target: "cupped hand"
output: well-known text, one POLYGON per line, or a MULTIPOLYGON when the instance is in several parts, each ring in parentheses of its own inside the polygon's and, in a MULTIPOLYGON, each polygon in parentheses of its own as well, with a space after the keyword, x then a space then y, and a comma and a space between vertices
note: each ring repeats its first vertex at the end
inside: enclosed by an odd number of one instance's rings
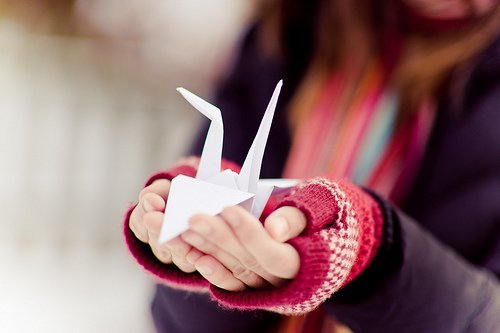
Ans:
POLYGON ((159 244, 158 239, 164 215, 165 204, 169 193, 171 181, 164 179, 159 179, 143 189, 139 195, 139 201, 130 216, 129 223, 130 228, 138 239, 145 243, 149 244, 154 255, 162 262, 168 264, 174 263, 178 268, 187 273, 193 272, 196 270, 193 264, 189 263, 186 259, 187 252, 197 252, 191 246, 185 242, 178 236, 164 244, 159 244))
POLYGON ((246 210, 238 206, 227 207, 219 216, 195 215, 190 220, 190 229, 179 236, 163 244, 157 243, 164 215, 165 204, 168 196, 171 182, 165 179, 160 179, 140 191, 139 201, 130 216, 129 225, 136 237, 143 242, 149 244, 154 255, 163 263, 174 264, 181 270, 187 273, 197 271, 213 284, 221 288, 234 291, 243 289, 247 287, 262 288, 270 285, 277 286, 296 275, 300 267, 300 259, 296 250, 286 241, 300 234, 306 225, 306 219, 301 211, 293 207, 282 207, 268 216, 264 225, 246 210))
POLYGON ((300 258, 296 249, 285 241, 299 235, 306 226, 306 219, 304 215, 299 209, 292 207, 281 207, 268 216, 264 225, 246 210, 238 206, 233 206, 225 209, 219 216, 195 215, 189 221, 190 229, 181 235, 181 239, 193 247, 186 255, 186 260, 209 281, 220 288, 232 291, 242 290, 247 287, 258 288, 264 288, 268 286, 279 286, 289 279, 295 277, 300 267, 300 258))

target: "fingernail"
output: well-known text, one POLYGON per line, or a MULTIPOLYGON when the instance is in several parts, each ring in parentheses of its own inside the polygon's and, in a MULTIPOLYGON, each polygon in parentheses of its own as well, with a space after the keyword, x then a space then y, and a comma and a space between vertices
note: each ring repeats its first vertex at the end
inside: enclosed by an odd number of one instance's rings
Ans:
POLYGON ((286 237, 289 227, 287 222, 285 218, 281 217, 277 217, 274 221, 272 221, 273 228, 277 237, 282 238, 282 237, 286 237))
POLYGON ((196 268, 201 274, 206 275, 211 275, 213 272, 213 268, 209 266, 203 265, 197 265, 196 268))
POLYGON ((143 210, 144 208, 145 212, 149 212, 153 211, 153 209, 152 205, 148 202, 149 201, 144 199, 143 202, 143 210))

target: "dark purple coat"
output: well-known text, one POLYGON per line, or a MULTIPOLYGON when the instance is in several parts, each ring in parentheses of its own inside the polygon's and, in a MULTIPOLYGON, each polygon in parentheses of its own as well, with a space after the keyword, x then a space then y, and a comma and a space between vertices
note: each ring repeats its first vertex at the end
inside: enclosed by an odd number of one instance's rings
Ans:
MULTIPOLYGON (((462 93, 453 93, 442 98, 437 118, 417 181, 405 205, 398 208, 377 197, 385 211, 385 227, 383 244, 371 267, 323 305, 326 311, 333 314, 357 332, 500 332, 500 149, 500 42, 497 41, 475 61, 462 93)), ((228 159, 241 163, 253 139, 271 93, 277 81, 283 77, 285 83, 266 150, 261 177, 280 177, 290 146, 290 138, 283 106, 287 104, 302 73, 304 61, 277 64, 261 54, 255 46, 255 34, 251 31, 244 40, 232 71, 220 87, 216 104, 222 109, 225 128, 224 156, 228 159)), ((263 332, 277 322, 278 316, 264 311, 244 312, 223 310, 205 296, 158 286, 152 306, 154 321, 159 332, 218 332, 263 332)), ((205 133, 204 129, 192 152, 199 152, 205 133)))

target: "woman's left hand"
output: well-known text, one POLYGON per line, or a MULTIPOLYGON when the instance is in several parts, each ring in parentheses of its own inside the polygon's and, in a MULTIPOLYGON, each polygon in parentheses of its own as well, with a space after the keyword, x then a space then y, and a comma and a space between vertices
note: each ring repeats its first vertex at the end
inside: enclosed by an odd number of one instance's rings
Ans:
POLYGON ((299 235, 306 226, 306 217, 299 209, 292 207, 281 207, 268 216, 264 225, 246 210, 238 206, 225 208, 219 216, 195 215, 189 221, 190 229, 182 234, 181 238, 193 247, 186 256, 187 261, 194 265, 197 270, 211 283, 223 289, 234 291, 242 290, 247 287, 258 288, 264 288, 269 285, 278 286, 287 280, 295 277, 300 267, 300 256, 293 246, 284 242, 299 235))

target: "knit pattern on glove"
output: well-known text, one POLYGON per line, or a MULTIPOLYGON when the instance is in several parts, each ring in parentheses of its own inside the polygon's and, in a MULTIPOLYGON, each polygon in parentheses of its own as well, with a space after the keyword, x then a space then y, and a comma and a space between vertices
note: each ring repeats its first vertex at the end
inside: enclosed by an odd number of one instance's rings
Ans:
POLYGON ((308 225, 302 234, 290 241, 300 254, 301 266, 297 276, 286 285, 272 290, 247 290, 239 292, 230 292, 211 285, 210 290, 213 297, 226 307, 245 309, 264 309, 288 315, 299 315, 312 311, 358 275, 370 264, 381 242, 383 218, 380 208, 375 200, 360 188, 344 180, 334 181, 324 178, 315 178, 301 184, 277 206, 293 206, 301 210, 307 217, 308 225))
MULTIPOLYGON (((164 284, 187 290, 209 290, 212 297, 222 305, 228 307, 248 310, 263 309, 289 315, 299 315, 312 311, 362 272, 370 263, 376 254, 382 238, 383 219, 380 207, 373 197, 357 186, 345 180, 332 180, 324 178, 314 178, 300 184, 287 196, 278 203, 273 205, 273 210, 283 206, 292 206, 301 210, 307 218, 307 226, 300 236, 288 241, 300 254, 301 265, 297 276, 287 284, 279 288, 260 290, 249 289, 237 292, 224 290, 212 285, 198 273, 184 273, 172 264, 164 264, 155 257, 148 245, 138 241, 128 226, 128 220, 133 206, 125 217, 124 230, 126 241, 131 252, 138 262, 164 284)), ((171 170, 153 175, 145 185, 149 186, 156 179, 172 179, 180 173, 194 177, 199 159, 190 158, 175 166, 171 170)), ((238 172, 239 168, 226 160, 223 167, 238 172)))

